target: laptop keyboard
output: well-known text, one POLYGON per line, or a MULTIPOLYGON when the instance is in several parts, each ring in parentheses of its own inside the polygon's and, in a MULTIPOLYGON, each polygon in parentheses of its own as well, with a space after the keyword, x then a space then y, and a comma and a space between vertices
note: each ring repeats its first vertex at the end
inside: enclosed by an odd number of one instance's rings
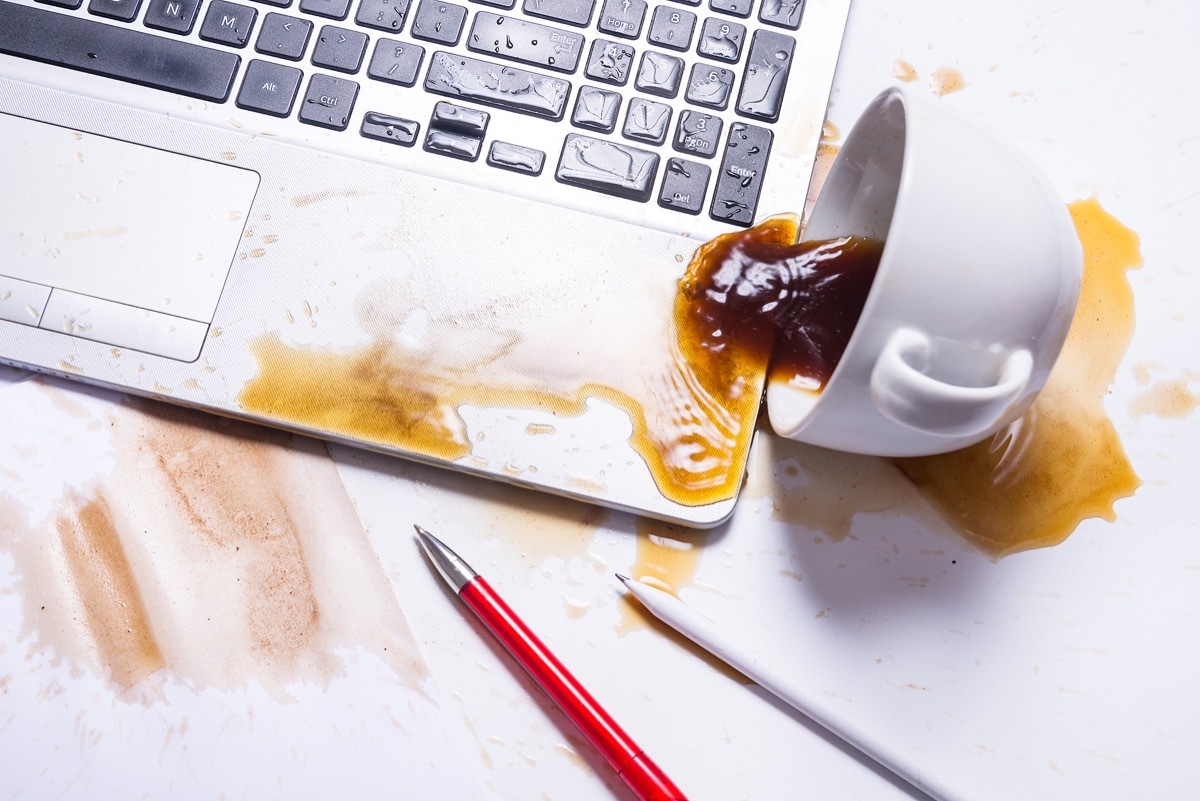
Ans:
POLYGON ((547 169, 558 183, 679 212, 746 227, 754 221, 804 11, 802 0, 583 0, 345 0, 39 0, 40 7, 0 1, 0 52, 91 73, 320 128, 475 164, 480 168, 539 177, 547 169), (488 137, 495 115, 524 115, 560 127, 553 144, 488 137), (407 114, 403 106, 362 108, 363 87, 382 83, 398 92, 436 95, 432 113, 407 114))

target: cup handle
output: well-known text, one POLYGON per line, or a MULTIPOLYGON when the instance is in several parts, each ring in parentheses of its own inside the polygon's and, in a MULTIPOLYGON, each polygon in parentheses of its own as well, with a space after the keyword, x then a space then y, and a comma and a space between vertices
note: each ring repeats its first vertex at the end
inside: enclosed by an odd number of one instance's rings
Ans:
POLYGON ((932 353, 932 345, 926 334, 911 328, 900 328, 893 332, 883 349, 872 371, 870 382, 872 399, 880 412, 893 421, 917 430, 949 437, 983 436, 1005 421, 1004 416, 1021 397, 1031 377, 1033 365, 1032 353, 1023 348, 1012 351, 1005 360, 996 383, 981 387, 966 387, 947 383, 927 375, 932 353))

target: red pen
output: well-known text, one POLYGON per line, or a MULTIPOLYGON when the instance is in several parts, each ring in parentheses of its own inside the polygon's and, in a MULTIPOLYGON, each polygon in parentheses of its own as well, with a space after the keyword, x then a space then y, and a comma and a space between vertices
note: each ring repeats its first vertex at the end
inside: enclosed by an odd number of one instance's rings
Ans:
POLYGON ((650 758, 644 753, 525 624, 517 616, 481 576, 442 542, 419 526, 415 526, 422 547, 442 576, 457 594, 567 716, 613 768, 641 801, 686 801, 686 797, 650 758))

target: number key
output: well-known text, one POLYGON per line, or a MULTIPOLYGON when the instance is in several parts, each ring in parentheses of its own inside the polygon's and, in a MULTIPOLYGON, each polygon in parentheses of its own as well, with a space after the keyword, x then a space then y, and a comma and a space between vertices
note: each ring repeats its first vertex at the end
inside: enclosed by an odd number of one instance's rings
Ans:
POLYGON ((651 43, 677 50, 687 50, 690 46, 697 18, 695 14, 689 11, 676 9, 663 5, 655 9, 647 37, 651 43))
POLYGON ((678 151, 710 158, 716 153, 722 128, 722 120, 718 117, 691 110, 685 110, 681 113, 672 147, 678 151))
POLYGON ((707 18, 704 23, 697 49, 698 54, 711 58, 732 63, 739 59, 747 28, 741 24, 716 18, 707 18))
POLYGON ((727 106, 734 80, 734 73, 728 69, 696 63, 691 71, 686 92, 686 98, 688 102, 716 109, 723 109, 727 106))

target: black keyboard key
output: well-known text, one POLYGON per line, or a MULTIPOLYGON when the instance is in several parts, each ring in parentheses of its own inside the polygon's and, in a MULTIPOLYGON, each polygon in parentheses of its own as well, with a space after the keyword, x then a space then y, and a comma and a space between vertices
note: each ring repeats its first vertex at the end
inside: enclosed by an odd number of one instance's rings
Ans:
POLYGON ((685 96, 688 102, 715 109, 725 109, 732 91, 735 76, 733 72, 724 68, 698 63, 692 67, 685 96))
POLYGON ((687 50, 690 46, 697 19, 696 15, 692 12, 663 5, 656 8, 651 20, 647 38, 652 44, 677 50, 687 50))
POLYGON ((257 52, 296 61, 303 57, 314 26, 311 21, 274 12, 269 12, 264 17, 255 46, 257 52))
POLYGON ((325 24, 321 30, 314 48, 311 60, 314 65, 346 73, 358 72, 365 54, 368 41, 367 35, 362 32, 325 24))
POLYGON ((407 147, 412 146, 416 141, 420 127, 418 122, 377 112, 369 111, 364 116, 360 132, 362 136, 407 147))
POLYGON ((584 86, 579 89, 571 121, 576 126, 611 134, 615 128, 622 99, 620 93, 592 86, 584 86))
POLYGON ((740 17, 748 17, 751 11, 753 4, 753 0, 709 0, 709 6, 712 10, 740 17))
POLYGON ((707 185, 711 172, 709 167, 703 164, 679 158, 673 157, 666 160, 663 180, 658 197, 658 204, 662 207, 694 215, 702 211, 707 185))
POLYGON ((477 138, 463 135, 453 131, 436 130, 431 128, 428 132, 423 147, 425 151, 440 154, 467 161, 476 161, 482 149, 482 140, 477 138))
POLYGON ((355 15, 355 20, 357 24, 386 32, 397 33, 402 30, 410 5, 410 0, 362 0, 355 15))
POLYGON ((140 8, 141 0, 89 0, 88 7, 88 13, 116 20, 128 22, 135 19, 140 8))
POLYGON ((347 17, 351 0, 300 0, 299 9, 303 12, 337 20, 343 20, 347 17))
POLYGON ((457 44, 462 33, 466 16, 466 7, 438 0, 421 0, 416 11, 410 33, 416 38, 451 45, 457 44))
POLYGON ((765 128, 741 122, 734 122, 730 127, 730 132, 718 174, 710 215, 714 219, 744 226, 752 225, 762 185, 763 174, 770 151, 773 136, 771 131, 765 128))
POLYGON ((707 18, 704 23, 697 48, 698 54, 711 58, 732 63, 739 59, 746 34, 746 28, 741 24, 717 18, 707 18))
POLYGON ((152 28, 185 35, 191 32, 198 15, 200 0, 151 0, 142 23, 152 28))
POLYGON ((759 19, 764 22, 795 30, 799 27, 804 7, 804 0, 763 0, 759 13, 759 19))
POLYGON ((359 88, 357 83, 350 80, 322 74, 314 74, 310 79, 306 93, 298 115, 301 122, 336 130, 343 130, 347 128, 359 88))
POLYGON ((415 82, 425 52, 421 46, 403 41, 385 38, 378 38, 371 60, 368 66, 367 74, 371 78, 403 86, 412 86, 415 82))
POLYGON ((641 91, 669 98, 676 97, 682 77, 683 65, 682 59, 666 54, 648 50, 642 56, 634 85, 641 91))
POLYGON ((478 109, 446 102, 438 102, 435 106, 430 122, 430 127, 441 130, 448 130, 481 139, 485 136, 490 119, 490 115, 486 112, 478 109))
POLYGON ((72 9, 78 9, 82 4, 82 0, 37 0, 37 2, 58 7, 72 9))
POLYGON ((630 100, 625 122, 622 131, 624 137, 656 145, 661 144, 665 141, 672 114, 670 106, 643 98, 635 97, 630 100))
POLYGON ((238 55, 135 30, 0 0, 0 52, 206 100, 222 102, 228 98, 241 61, 238 55))
POLYGON ((256 2, 267 4, 272 6, 284 8, 288 7, 292 4, 292 0, 256 0, 256 2))
POLYGON ((433 54, 423 87, 434 93, 456 97, 555 120, 563 118, 571 86, 566 80, 517 68, 436 50, 433 54))
POLYGON ((493 54, 506 59, 569 73, 576 69, 584 47, 584 37, 574 32, 480 10, 475 16, 466 45, 470 50, 487 54, 493 54))
POLYGON ((633 48, 626 44, 603 39, 594 39, 584 74, 589 78, 613 85, 622 86, 627 83, 634 54, 633 48))
POLYGON ((489 165, 516 172, 535 176, 541 174, 544 165, 545 155, 543 151, 497 140, 492 143, 487 159, 489 165))
POLYGON ((473 0, 471 1, 494 7, 511 10, 515 5, 515 0, 473 0))
POLYGON ((791 36, 765 30, 755 31, 751 44, 736 107, 737 113, 773 123, 778 120, 788 77, 791 67, 795 41, 791 36))
POLYGON ((243 47, 248 43, 258 11, 253 8, 221 0, 213 0, 201 26, 199 37, 203 39, 236 47, 243 47))
POLYGON ((594 0, 524 0, 522 7, 525 12, 534 16, 552 19, 579 26, 586 27, 589 23, 594 5, 594 0))
POLYGON ((722 127, 722 120, 718 117, 689 109, 681 112, 673 144, 674 150, 707 158, 714 156, 718 148, 722 127))
POLYGON ((482 144, 490 118, 488 113, 480 110, 451 103, 439 102, 435 106, 424 145, 424 150, 470 161, 477 160, 482 148, 482 144))
POLYGON ((302 79, 302 71, 296 68, 262 60, 254 59, 248 63, 245 77, 235 102, 238 107, 284 118, 290 114, 302 79))
POLYGON ((598 29, 613 36, 635 39, 640 35, 647 8, 646 0, 604 0, 597 25, 598 29))
POLYGON ((591 190, 644 202, 651 196, 659 160, 657 154, 634 147, 577 134, 567 134, 555 176, 558 181, 591 190))

